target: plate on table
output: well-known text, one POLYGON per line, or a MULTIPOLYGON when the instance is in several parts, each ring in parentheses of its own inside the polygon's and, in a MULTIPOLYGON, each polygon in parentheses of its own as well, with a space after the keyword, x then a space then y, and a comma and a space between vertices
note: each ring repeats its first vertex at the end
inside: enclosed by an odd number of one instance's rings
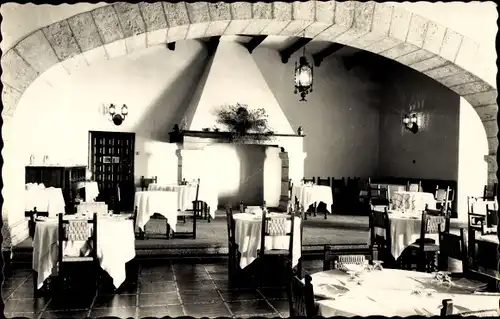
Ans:
POLYGON ((345 293, 349 292, 349 289, 343 286, 335 284, 327 284, 323 283, 325 284, 319 284, 315 286, 314 293, 317 297, 325 298, 330 299, 335 299, 335 298, 345 294, 345 293))
POLYGON ((39 222, 42 222, 47 220, 49 218, 45 216, 37 216, 35 220, 39 222))

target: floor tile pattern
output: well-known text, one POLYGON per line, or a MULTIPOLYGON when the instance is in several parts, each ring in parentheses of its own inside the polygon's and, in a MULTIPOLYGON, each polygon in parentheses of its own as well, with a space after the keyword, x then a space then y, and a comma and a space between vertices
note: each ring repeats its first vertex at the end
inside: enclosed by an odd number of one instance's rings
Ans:
MULTIPOLYGON (((30 269, 14 269, 12 276, 6 279, 2 287, 2 296, 5 303, 4 313, 7 318, 17 317, 36 318, 76 318, 113 316, 123 318, 161 317, 165 316, 222 317, 247 317, 251 316, 278 317, 288 317, 289 313, 285 287, 271 283, 256 285, 250 283, 239 285, 237 289, 228 281, 226 263, 205 263, 201 260, 194 262, 163 260, 144 260, 138 262, 137 275, 126 282, 125 286, 115 292, 100 288, 95 291, 85 292, 81 291, 61 296, 57 295, 34 298, 32 275, 30 269)), ((321 261, 303 261, 304 273, 312 273, 321 270, 321 261)))

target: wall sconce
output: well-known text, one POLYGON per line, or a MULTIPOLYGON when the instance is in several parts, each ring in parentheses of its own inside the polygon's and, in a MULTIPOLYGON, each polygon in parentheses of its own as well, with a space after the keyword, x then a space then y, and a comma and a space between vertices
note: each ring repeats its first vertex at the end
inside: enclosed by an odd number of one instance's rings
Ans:
POLYGON ((405 115, 402 120, 404 128, 408 130, 414 134, 416 134, 419 130, 418 117, 416 113, 413 113, 409 115, 405 115))
POLYGON ((111 104, 108 109, 108 112, 110 116, 110 120, 116 125, 118 126, 122 124, 126 117, 128 113, 128 108, 124 103, 122 107, 121 106, 120 114, 116 112, 116 108, 114 104, 111 104))

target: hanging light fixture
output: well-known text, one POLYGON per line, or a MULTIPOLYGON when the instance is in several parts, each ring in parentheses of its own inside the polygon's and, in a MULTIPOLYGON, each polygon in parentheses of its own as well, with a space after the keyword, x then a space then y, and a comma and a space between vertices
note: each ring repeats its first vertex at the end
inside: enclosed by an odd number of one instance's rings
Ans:
POLYGON ((108 107, 108 112, 110 116, 110 120, 116 125, 118 126, 122 124, 126 117, 128 113, 128 108, 124 103, 120 111, 120 114, 116 112, 116 108, 114 104, 110 104, 109 109, 108 107))
MULTIPOLYGON (((301 99, 298 101, 307 101, 305 98, 307 94, 313 91, 313 67, 309 63, 306 56, 305 51, 305 45, 303 48, 303 53, 298 62, 295 63, 295 87, 294 94, 300 93, 301 99)), ((303 36, 305 38, 305 30, 303 36)))

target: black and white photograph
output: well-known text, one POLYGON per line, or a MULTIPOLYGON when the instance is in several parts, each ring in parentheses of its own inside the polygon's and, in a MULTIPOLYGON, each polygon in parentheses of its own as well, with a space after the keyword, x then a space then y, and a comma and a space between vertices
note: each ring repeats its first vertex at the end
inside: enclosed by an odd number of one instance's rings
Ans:
POLYGON ((46 2, 3 1, 0 6, 2 107, 1 228, 2 264, 0 318, 160 318, 164 317, 227 318, 470 316, 500 317, 499 178, 499 115, 497 87, 497 41, 499 10, 495 1, 442 2, 334 1, 308 0, 304 1, 46 2))

